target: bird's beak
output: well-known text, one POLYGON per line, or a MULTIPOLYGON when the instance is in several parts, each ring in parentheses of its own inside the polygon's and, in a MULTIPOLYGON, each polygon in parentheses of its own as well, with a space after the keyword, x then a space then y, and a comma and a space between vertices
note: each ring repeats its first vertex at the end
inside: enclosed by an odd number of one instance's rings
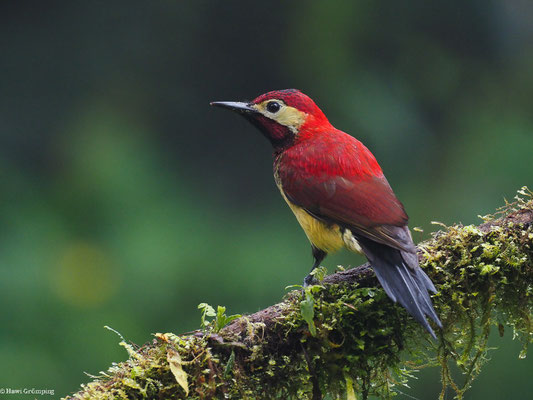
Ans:
POLYGON ((242 102, 227 102, 219 101, 217 102, 211 102, 210 105, 212 106, 216 106, 226 108, 243 114, 252 113, 257 113, 258 111, 249 104, 242 102))

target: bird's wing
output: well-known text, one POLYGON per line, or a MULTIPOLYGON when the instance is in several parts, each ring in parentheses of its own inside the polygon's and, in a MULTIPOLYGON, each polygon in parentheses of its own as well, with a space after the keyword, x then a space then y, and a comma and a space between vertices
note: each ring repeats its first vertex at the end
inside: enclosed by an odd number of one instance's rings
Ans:
POLYGON ((327 153, 321 153, 320 157, 310 157, 305 154, 287 154, 277 163, 276 178, 287 199, 316 218, 328 223, 334 223, 349 229, 356 235, 361 235, 375 241, 413 254, 415 248, 406 226, 408 218, 402 205, 395 195, 372 155, 361 143, 356 141, 356 146, 330 147, 327 153), (364 162, 374 162, 371 168, 367 168, 364 162), (353 161, 356 169, 345 164, 353 161))

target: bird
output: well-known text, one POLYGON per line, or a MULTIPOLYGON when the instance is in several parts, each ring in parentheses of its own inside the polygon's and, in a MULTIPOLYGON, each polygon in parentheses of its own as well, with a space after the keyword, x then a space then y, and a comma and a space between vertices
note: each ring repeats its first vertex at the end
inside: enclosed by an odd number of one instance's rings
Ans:
POLYGON ((417 253, 408 225, 408 218, 403 205, 395 195, 374 155, 356 138, 334 127, 322 111, 309 96, 296 89, 273 90, 261 95, 249 102, 223 101, 210 102, 212 106, 222 107, 238 113, 252 123, 270 142, 273 148, 273 168, 275 182, 283 198, 294 214, 310 242, 314 261, 311 271, 304 279, 304 287, 313 283, 314 279, 312 272, 318 267, 327 255, 343 248, 366 256, 379 282, 392 302, 398 302, 435 338, 435 334, 426 317, 430 318, 441 329, 442 325, 434 309, 429 293, 437 293, 434 284, 419 265, 417 253))

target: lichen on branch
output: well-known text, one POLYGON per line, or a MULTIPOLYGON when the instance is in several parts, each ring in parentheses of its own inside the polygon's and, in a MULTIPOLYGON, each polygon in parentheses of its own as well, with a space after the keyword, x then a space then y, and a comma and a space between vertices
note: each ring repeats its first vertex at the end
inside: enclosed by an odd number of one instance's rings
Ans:
POLYGON ((533 194, 524 187, 514 203, 508 204, 478 226, 454 225, 434 234, 432 238, 418 245, 420 263, 440 291, 432 298, 444 328, 437 331, 438 340, 434 341, 401 307, 391 302, 380 287, 368 264, 326 276, 319 286, 289 292, 283 301, 257 313, 245 316, 226 316, 222 307, 216 313, 204 305, 204 328, 186 335, 158 334, 152 342, 137 349, 127 344, 129 360, 114 365, 68 399, 289 399, 318 399, 327 392, 334 398, 342 395, 350 399, 365 399, 370 395, 389 399, 420 368, 432 366, 441 368, 442 386, 441 399, 449 387, 460 400, 487 360, 487 343, 490 332, 496 327, 501 334, 511 334, 524 344, 519 357, 525 357, 528 344, 533 341, 533 194), (462 372, 460 381, 453 380, 450 371, 453 364, 462 372), (205 320, 205 314, 214 317, 211 321, 205 320))

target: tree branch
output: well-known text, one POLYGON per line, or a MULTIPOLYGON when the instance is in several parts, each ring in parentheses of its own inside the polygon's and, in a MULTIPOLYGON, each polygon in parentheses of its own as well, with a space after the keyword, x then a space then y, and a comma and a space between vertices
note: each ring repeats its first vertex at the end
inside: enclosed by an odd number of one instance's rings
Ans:
POLYGON ((326 276, 321 285, 288 293, 283 301, 251 315, 239 317, 225 326, 229 319, 220 307, 217 315, 203 330, 184 335, 158 334, 152 343, 137 349, 123 342, 130 356, 128 360, 111 367, 106 374, 85 385, 68 399, 174 398, 179 399, 244 398, 265 399, 282 398, 319 399, 323 393, 345 394, 352 400, 358 392, 364 400, 370 395, 387 398, 417 370, 427 366, 440 366, 443 385, 441 399, 450 386, 460 399, 479 372, 486 357, 488 336, 493 326, 497 326, 502 336, 507 325, 524 343, 522 357, 533 338, 533 202, 529 191, 523 188, 516 202, 505 207, 478 227, 455 225, 434 234, 432 239, 418 245, 420 263, 440 291, 432 299, 445 328, 436 331, 439 338, 436 342, 399 306, 391 302, 380 287, 368 264, 326 276), (449 369, 453 363, 463 372, 462 382, 453 381, 449 369), (408 354, 411 361, 403 361, 408 354))

